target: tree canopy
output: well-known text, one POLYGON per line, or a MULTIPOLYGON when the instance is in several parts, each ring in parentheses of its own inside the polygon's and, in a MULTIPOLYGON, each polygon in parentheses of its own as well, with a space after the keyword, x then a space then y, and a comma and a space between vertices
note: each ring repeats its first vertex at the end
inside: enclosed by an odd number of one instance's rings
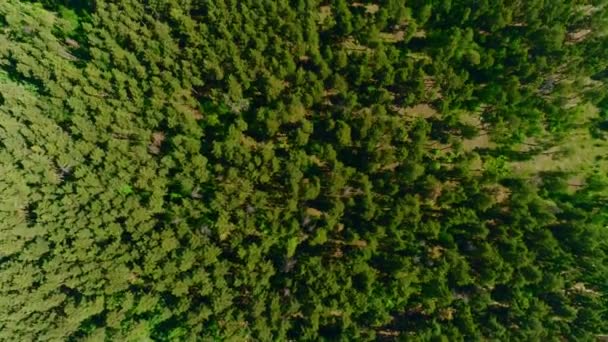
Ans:
POLYGON ((359 341, 593 340, 608 331, 608 170, 577 172, 580 184, 570 184, 573 174, 559 170, 530 175, 517 172, 513 164, 547 152, 583 127, 602 140, 607 108, 608 1, 602 0, 461 1, 231 0, 137 0, 45 1, 5 0, 0 3, 0 341, 284 341, 288 340, 359 341), (599 108, 599 115, 587 113, 590 105, 599 108))

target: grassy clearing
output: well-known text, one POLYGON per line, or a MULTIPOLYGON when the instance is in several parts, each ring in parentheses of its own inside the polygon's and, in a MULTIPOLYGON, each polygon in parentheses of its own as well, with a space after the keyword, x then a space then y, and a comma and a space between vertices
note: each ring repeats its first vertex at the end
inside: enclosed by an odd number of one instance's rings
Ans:
POLYGON ((415 117, 422 118, 426 119, 437 115, 437 111, 428 104, 423 104, 425 103, 421 104, 420 104, 402 109, 402 113, 410 117, 415 117))
POLYGON ((323 22, 328 19, 331 15, 331 6, 327 5, 325 5, 319 7, 319 15, 318 17, 320 22, 323 22))
MULTIPOLYGON (((554 171, 559 171, 573 174, 574 183, 585 174, 597 170, 608 170, 608 160, 606 156, 608 151, 608 141, 599 140, 592 137, 585 124, 580 127, 573 131, 560 145, 552 147, 526 161, 514 161, 510 162, 513 171, 532 176, 541 172, 554 171)), ((475 138, 462 140, 465 151, 473 151, 477 149, 491 148, 495 146, 487 132, 482 130, 475 138)), ((438 114, 429 104, 420 104, 415 106, 402 109, 401 113, 408 117, 414 117, 428 119, 438 114)), ((461 120, 469 125, 480 126, 480 117, 472 115, 464 115, 461 120)), ((585 110, 587 114, 584 119, 587 120, 597 115, 597 109, 592 106, 587 106, 585 110)), ((521 153, 529 149, 529 144, 521 144, 518 149, 521 153)))
MULTIPOLYGON (((605 141, 593 138, 585 125, 581 125, 581 127, 576 129, 559 145, 555 146, 536 156, 532 160, 523 162, 512 162, 513 169, 519 172, 530 174, 549 171, 559 171, 576 174, 587 173, 596 170, 604 170, 608 169, 608 161, 605 157, 608 150, 608 141, 605 141)), ((589 120, 597 115, 597 108, 587 104, 585 110, 586 114, 583 120, 589 120)))

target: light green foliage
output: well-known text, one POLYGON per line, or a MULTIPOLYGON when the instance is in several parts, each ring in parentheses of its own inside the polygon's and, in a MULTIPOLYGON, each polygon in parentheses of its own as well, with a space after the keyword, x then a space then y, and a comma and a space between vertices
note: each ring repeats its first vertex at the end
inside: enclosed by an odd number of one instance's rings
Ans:
POLYGON ((590 126, 600 140, 606 104, 606 4, 601 1, 382 1, 378 2, 254 0, 182 1, 175 0, 19 1, 0 1, 0 341, 142 341, 429 340, 452 341, 493 340, 591 340, 607 330, 607 183, 600 171, 569 190, 569 174, 544 170, 529 180, 509 167, 526 162, 590 126), (464 142, 485 134, 492 144, 462 147, 464 142), (596 119, 584 116, 585 102, 601 108, 596 119), (411 108, 432 107, 432 114, 411 116, 411 108), (537 147, 523 150, 520 144, 543 140, 537 147))

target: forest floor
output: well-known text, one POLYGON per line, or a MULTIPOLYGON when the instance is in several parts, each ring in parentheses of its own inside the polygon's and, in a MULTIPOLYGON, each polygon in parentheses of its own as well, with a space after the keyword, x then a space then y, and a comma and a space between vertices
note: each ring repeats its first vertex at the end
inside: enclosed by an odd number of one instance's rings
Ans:
MULTIPOLYGON (((597 170, 608 170, 608 158, 605 153, 608 149, 608 141, 593 138, 585 124, 576 129, 558 145, 551 147, 528 160, 520 161, 511 161, 510 164, 513 171, 519 174, 528 175, 532 177, 538 173, 552 171, 559 171, 572 174, 569 183, 573 189, 581 186, 585 175, 597 170)), ((463 140, 463 146, 466 151, 472 151, 476 149, 485 149, 492 148, 493 144, 488 134, 482 130, 475 138, 463 140)), ((429 104, 420 104, 403 110, 409 116, 428 118, 438 114, 429 104)), ((582 119, 587 120, 597 116, 597 108, 590 106, 584 110, 587 114, 582 119)), ((537 140, 531 140, 525 144, 520 144, 519 152, 526 152, 537 140)), ((470 116, 463 119, 469 123, 479 127, 479 118, 470 116)))
MULTIPOLYGON (((586 125, 581 125, 582 127, 575 129, 560 145, 552 147, 546 151, 538 155, 529 161, 521 162, 513 162, 513 168, 518 171, 526 173, 542 172, 551 170, 578 173, 592 171, 595 169, 602 170, 608 170, 608 160, 604 157, 608 148, 608 141, 593 138, 586 125)), ((597 116, 597 108, 588 105, 584 119, 586 120, 597 116)))

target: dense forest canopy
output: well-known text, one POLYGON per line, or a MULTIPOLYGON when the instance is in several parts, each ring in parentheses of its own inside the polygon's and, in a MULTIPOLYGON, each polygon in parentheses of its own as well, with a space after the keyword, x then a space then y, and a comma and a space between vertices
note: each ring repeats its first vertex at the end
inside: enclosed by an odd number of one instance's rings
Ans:
POLYGON ((2 0, 0 10, 0 340, 5 341, 373 341, 526 341, 555 340, 591 341, 608 332, 608 178, 599 155, 592 165, 521 173, 515 165, 536 165, 539 156, 561 158, 556 148, 575 138, 602 149, 608 136, 608 0, 377 0, 371 1, 321 0, 2 0))

